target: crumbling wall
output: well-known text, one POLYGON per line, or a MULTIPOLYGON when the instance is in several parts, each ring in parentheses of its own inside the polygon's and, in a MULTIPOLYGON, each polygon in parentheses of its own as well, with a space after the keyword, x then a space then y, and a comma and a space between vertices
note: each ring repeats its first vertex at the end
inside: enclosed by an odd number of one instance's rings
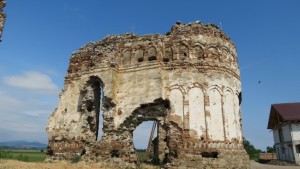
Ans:
POLYGON ((3 30, 5 20, 6 16, 7 15, 3 12, 3 8, 4 8, 6 4, 5 0, 0 0, 0 40, 1 42, 1 38, 3 30))
POLYGON ((194 168, 212 167, 217 168, 249 168, 249 159, 243 148, 242 137, 240 104, 241 86, 235 45, 225 34, 214 25, 197 22, 186 24, 177 22, 166 35, 148 35, 140 36, 132 34, 116 35, 109 36, 98 42, 88 44, 72 54, 63 92, 62 91, 59 105, 49 118, 47 130, 49 137, 48 153, 47 160, 53 160, 70 159, 76 154, 81 156, 84 161, 100 161, 125 166, 136 166, 138 162, 133 142, 132 133, 138 125, 145 121, 157 121, 160 127, 156 146, 158 146, 158 156, 162 165, 169 168, 183 166, 194 168), (97 138, 99 120, 99 116, 103 116, 103 133, 102 138, 97 138), (100 92, 104 92, 102 98, 100 92))

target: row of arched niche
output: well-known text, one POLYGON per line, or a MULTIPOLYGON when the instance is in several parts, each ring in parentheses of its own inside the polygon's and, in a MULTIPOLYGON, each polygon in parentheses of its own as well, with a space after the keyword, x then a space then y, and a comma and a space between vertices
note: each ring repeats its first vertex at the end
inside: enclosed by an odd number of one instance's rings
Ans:
POLYGON ((183 124, 187 113, 189 113, 189 119, 188 126, 184 126, 184 128, 188 128, 192 131, 196 132, 196 137, 202 140, 223 141, 228 141, 241 140, 242 138, 241 133, 240 116, 239 99, 238 94, 229 88, 222 89, 217 86, 210 86, 206 91, 199 85, 195 85, 197 86, 190 87, 186 90, 181 86, 173 86, 170 88, 169 99, 171 103, 172 109, 172 113, 176 115, 181 117, 183 124), (205 99, 207 103, 205 105, 205 99))
POLYGON ((187 45, 184 43, 180 43, 176 45, 165 46, 167 47, 161 46, 139 46, 125 49, 121 51, 121 55, 118 60, 119 64, 125 66, 143 62, 159 60, 160 61, 167 62, 177 60, 187 60, 198 59, 203 60, 207 58, 220 62, 226 62, 231 64, 235 66, 236 64, 236 55, 225 46, 216 45, 216 44, 205 45, 197 43, 192 46, 187 45))

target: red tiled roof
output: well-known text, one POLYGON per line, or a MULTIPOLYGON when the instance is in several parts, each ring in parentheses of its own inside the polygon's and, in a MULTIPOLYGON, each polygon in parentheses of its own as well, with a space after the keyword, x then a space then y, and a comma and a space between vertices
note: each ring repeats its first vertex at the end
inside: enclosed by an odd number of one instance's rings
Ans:
POLYGON ((270 114, 269 118, 268 129, 272 129, 273 128, 281 122, 296 121, 300 121, 300 102, 296 103, 291 103, 273 104, 271 106, 270 114))
POLYGON ((272 105, 276 110, 282 117, 284 120, 288 121, 292 120, 292 121, 296 120, 300 120, 300 103, 287 103, 283 104, 274 104, 272 105))

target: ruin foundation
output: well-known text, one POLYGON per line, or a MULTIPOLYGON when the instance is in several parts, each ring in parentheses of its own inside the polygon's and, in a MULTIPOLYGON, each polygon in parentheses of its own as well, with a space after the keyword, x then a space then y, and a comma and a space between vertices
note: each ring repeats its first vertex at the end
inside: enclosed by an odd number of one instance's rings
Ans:
POLYGON ((250 168, 248 157, 243 147, 242 140, 241 115, 240 107, 241 99, 241 85, 235 44, 218 27, 212 24, 203 24, 199 22, 184 24, 177 22, 166 35, 157 34, 140 36, 132 34, 114 35, 109 36, 100 41, 83 46, 71 55, 70 63, 63 90, 60 95, 60 101, 58 106, 49 118, 49 123, 47 129, 49 139, 47 160, 69 160, 78 154, 83 161, 102 162, 123 166, 136 167, 138 163, 137 155, 133 143, 133 132, 139 124, 145 121, 157 121, 159 134, 156 140, 156 156, 159 160, 161 165, 167 168, 228 168, 245 169, 250 168), (102 137, 98 139, 99 123, 103 123, 102 137))

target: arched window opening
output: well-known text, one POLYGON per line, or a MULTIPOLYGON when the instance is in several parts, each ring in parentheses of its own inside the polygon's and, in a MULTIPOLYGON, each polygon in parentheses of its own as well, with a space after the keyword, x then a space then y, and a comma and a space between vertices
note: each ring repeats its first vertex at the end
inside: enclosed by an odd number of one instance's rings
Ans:
POLYGON ((128 50, 124 52, 122 61, 123 63, 123 65, 129 65, 131 62, 131 51, 128 50))
POLYGON ((156 49, 155 47, 151 47, 150 49, 149 47, 148 53, 149 57, 148 55, 148 60, 151 61, 157 60, 156 55, 157 54, 156 49))
POLYGON ((173 59, 173 51, 171 47, 167 47, 165 50, 165 56, 163 57, 163 61, 166 62, 172 61, 173 59))
POLYGON ((219 58, 218 54, 219 56, 218 49, 216 46, 213 46, 209 48, 208 51, 209 52, 208 57, 211 59, 219 60, 219 58))
POLYGON ((144 60, 144 54, 142 49, 140 49, 136 51, 136 55, 135 58, 136 58, 138 62, 143 62, 144 60))
POLYGON ((189 50, 187 46, 183 44, 182 43, 179 47, 179 52, 178 50, 179 54, 179 58, 183 60, 187 58, 189 55, 189 50))
POLYGON ((193 49, 194 58, 200 59, 204 59, 204 52, 202 48, 201 47, 197 45, 197 47, 196 45, 193 49))
POLYGON ((96 134, 96 140, 100 141, 103 133, 102 129, 103 127, 103 118, 102 114, 103 114, 102 110, 103 92, 103 88, 100 83, 100 79, 93 82, 95 83, 92 84, 94 96, 94 109, 96 116, 96 127, 97 125, 96 134))
POLYGON ((100 100, 99 110, 98 123, 97 121, 98 127, 97 139, 98 141, 101 140, 103 133, 103 109, 102 111, 103 99, 104 95, 103 88, 104 87, 100 86, 100 97, 99 101, 100 100))
POLYGON ((92 137, 90 138, 93 140, 98 140, 102 135, 103 122, 102 113, 101 108, 102 110, 103 90, 104 84, 99 77, 95 76, 91 76, 84 86, 80 92, 80 94, 78 100, 78 104, 77 111, 83 113, 81 114, 86 116, 87 124, 89 127, 91 133, 93 133, 92 137))

